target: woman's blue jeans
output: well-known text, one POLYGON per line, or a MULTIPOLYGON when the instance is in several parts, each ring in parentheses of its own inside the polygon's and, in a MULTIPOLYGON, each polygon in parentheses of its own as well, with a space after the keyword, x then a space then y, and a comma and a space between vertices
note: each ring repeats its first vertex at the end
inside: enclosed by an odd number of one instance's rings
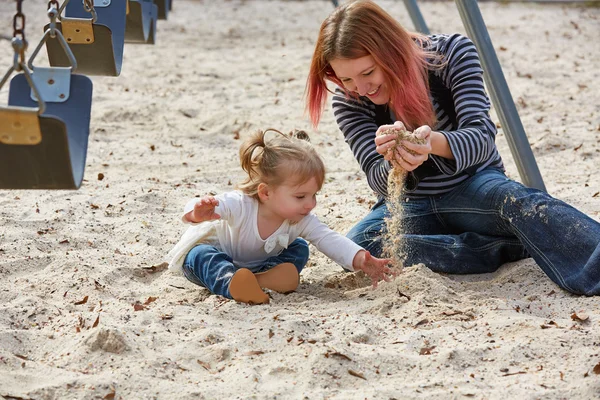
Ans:
MULTIPOLYGON (((600 295, 600 224, 581 212, 544 192, 530 188, 509 179, 500 170, 487 169, 476 174, 449 193, 436 197, 406 199, 403 203, 402 225, 405 233, 401 252, 407 266, 422 262, 433 271, 454 274, 472 274, 493 272, 505 263, 531 256, 548 276, 563 289, 576 294, 600 295)), ((385 202, 380 200, 366 217, 350 230, 347 236, 376 256, 382 256, 381 236, 385 229, 384 219, 388 214, 385 202)))
MULTIPOLYGON (((236 266, 230 256, 212 245, 206 244, 200 244, 193 247, 186 256, 183 266, 183 272, 187 279, 193 283, 208 288, 212 293, 223 296, 232 299, 229 289, 230 282, 234 274, 240 267, 236 266)), ((301 238, 297 238, 285 249, 279 254, 269 258, 258 267, 250 270, 255 274, 268 271, 277 265, 284 263, 291 263, 295 265, 299 274, 308 261, 309 255, 309 250, 308 243, 301 238)))

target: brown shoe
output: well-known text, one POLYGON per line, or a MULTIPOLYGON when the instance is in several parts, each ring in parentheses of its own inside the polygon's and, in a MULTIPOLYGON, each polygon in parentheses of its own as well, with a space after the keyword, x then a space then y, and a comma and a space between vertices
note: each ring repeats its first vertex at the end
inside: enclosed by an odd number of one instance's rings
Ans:
POLYGON ((235 301, 251 304, 265 304, 269 303, 269 298, 267 294, 263 292, 254 274, 249 270, 245 268, 241 268, 232 277, 229 288, 230 293, 235 301))

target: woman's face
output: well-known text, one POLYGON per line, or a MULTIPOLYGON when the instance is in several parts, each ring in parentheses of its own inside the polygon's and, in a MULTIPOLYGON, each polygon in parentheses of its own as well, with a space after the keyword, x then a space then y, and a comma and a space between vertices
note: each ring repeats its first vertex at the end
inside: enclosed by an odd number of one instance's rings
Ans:
POLYGON ((352 59, 338 58, 331 61, 330 64, 336 75, 344 85, 347 90, 354 92, 362 96, 366 96, 374 103, 379 105, 388 104, 390 97, 389 92, 382 69, 376 63, 372 56, 368 55, 360 58, 352 59))

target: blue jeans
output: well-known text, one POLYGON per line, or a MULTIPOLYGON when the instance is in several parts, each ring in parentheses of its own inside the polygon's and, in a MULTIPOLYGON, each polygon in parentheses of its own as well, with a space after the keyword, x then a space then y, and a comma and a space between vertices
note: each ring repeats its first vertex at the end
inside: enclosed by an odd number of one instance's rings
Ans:
MULTIPOLYGON (((212 293, 223 296, 227 298, 232 298, 229 290, 229 286, 233 275, 240 267, 236 266, 230 256, 213 246, 208 244, 199 244, 190 250, 184 261, 183 268, 183 272, 186 278, 193 283, 208 288, 212 293)), ((279 254, 269 258, 257 268, 250 270, 254 273, 265 272, 282 263, 291 263, 295 265, 299 274, 308 261, 309 255, 309 250, 308 243, 301 238, 297 238, 285 249, 279 254)))
MULTIPOLYGON (((403 214, 402 225, 405 233, 401 252, 407 266, 422 262, 433 271, 454 274, 466 274, 487 273, 497 270, 502 264, 531 256, 548 276, 552 280, 562 288, 572 293, 590 295, 600 295, 600 224, 576 209, 544 192, 530 188, 509 179, 500 170, 487 169, 476 174, 447 194, 435 197, 407 199, 403 203, 403 214)), ((366 217, 350 230, 347 236, 376 256, 382 255, 381 237, 385 229, 384 219, 388 214, 385 202, 380 200, 366 217)))

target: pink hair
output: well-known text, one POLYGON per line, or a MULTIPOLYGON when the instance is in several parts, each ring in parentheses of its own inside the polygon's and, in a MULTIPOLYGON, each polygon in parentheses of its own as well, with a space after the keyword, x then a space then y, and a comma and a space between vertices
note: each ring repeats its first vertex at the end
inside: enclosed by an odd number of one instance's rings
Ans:
POLYGON ((432 64, 427 60, 438 57, 422 48, 428 43, 428 38, 420 34, 407 32, 400 24, 381 8, 371 1, 355 1, 339 7, 322 23, 313 56, 306 86, 306 107, 315 128, 319 123, 329 90, 326 84, 326 79, 333 82, 343 89, 348 97, 356 97, 356 94, 347 91, 331 67, 330 61, 336 59, 354 59, 371 55, 383 72, 390 91, 390 99, 389 104, 396 116, 407 128, 412 130, 422 125, 434 125, 436 120, 432 104, 429 98, 428 69, 432 64))

